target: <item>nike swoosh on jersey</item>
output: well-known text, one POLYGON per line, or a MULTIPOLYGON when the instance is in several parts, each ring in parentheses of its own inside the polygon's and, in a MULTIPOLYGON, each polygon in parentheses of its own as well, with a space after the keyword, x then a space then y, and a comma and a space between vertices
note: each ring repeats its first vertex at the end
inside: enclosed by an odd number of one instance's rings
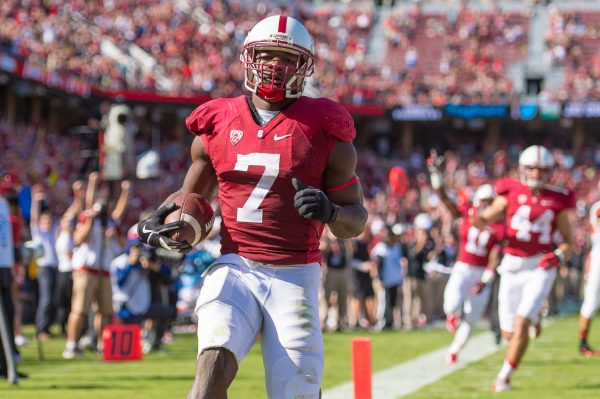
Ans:
POLYGON ((277 141, 284 139, 293 135, 294 134, 289 134, 281 136, 278 136, 276 133, 274 136, 274 140, 277 141))

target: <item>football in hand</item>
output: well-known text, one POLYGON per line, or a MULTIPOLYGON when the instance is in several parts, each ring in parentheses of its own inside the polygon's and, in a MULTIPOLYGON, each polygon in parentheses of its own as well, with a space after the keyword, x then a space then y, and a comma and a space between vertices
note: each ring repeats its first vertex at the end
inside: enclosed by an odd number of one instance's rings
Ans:
POLYGON ((185 241, 191 245, 194 246, 207 237, 211 230, 214 222, 214 212, 208 200, 201 195, 195 193, 179 194, 173 201, 179 208, 168 215, 165 219, 165 224, 175 222, 180 220, 184 222, 183 226, 170 232, 170 238, 176 241, 185 241))

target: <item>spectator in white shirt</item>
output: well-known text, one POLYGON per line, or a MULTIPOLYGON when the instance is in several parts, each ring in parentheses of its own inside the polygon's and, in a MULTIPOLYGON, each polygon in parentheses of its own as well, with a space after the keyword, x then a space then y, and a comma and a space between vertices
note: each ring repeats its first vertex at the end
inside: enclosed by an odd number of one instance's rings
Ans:
POLYGON ((30 224, 32 239, 42 245, 44 249, 44 255, 37 260, 38 270, 38 285, 39 299, 36 314, 36 327, 38 338, 43 341, 50 339, 50 327, 55 317, 56 311, 53 299, 55 290, 58 271, 58 258, 56 252, 56 240, 58 227, 54 220, 54 216, 49 209, 42 209, 42 204, 47 198, 46 194, 41 186, 37 185, 32 188, 32 203, 30 224))
MULTIPOLYGON (((69 316, 66 347, 63 353, 63 358, 72 359, 77 355, 76 341, 92 303, 96 312, 94 319, 94 327, 98 337, 112 315, 112 293, 109 269, 110 263, 121 250, 118 240, 117 231, 117 224, 124 213, 129 195, 130 181, 123 181, 121 185, 121 194, 113 212, 108 211, 108 198, 100 198, 94 202, 92 209, 84 211, 81 215, 74 231, 74 248, 72 260, 73 278, 72 308, 69 316)), ((97 349, 101 351, 101 345, 99 341, 97 349)))

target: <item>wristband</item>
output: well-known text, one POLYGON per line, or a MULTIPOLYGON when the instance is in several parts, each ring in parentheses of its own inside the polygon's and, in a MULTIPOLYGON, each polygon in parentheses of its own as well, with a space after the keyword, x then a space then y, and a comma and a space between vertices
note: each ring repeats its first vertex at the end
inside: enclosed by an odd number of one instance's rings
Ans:
POLYGON ((481 283, 482 282, 487 285, 488 283, 492 282, 495 277, 495 273, 493 270, 489 269, 486 268, 482 275, 481 279, 481 283))
POLYGON ((564 262, 565 258, 565 253, 559 248, 558 248, 552 253, 558 257, 561 262, 564 262))

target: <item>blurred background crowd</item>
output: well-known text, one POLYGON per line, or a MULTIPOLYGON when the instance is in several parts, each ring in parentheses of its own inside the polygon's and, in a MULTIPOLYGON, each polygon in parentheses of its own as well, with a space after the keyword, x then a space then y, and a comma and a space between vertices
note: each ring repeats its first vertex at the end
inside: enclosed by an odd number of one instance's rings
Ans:
POLYGON ((384 6, 375 9, 372 1, 291 1, 145 1, 117 0, 104 2, 66 1, 26 2, 6 0, 0 8, 0 52, 26 62, 32 74, 63 74, 76 76, 99 91, 137 90, 184 96, 203 94, 230 96, 241 93, 243 74, 238 66, 239 50, 249 28, 269 14, 284 13, 305 21, 316 42, 317 72, 310 86, 322 95, 347 103, 393 106, 400 104, 491 103, 507 102, 527 91, 543 100, 597 99, 599 94, 596 82, 599 71, 599 58, 595 51, 599 40, 600 12, 593 2, 582 4, 557 0, 548 6, 536 1, 383 1, 384 6), (524 73, 520 64, 532 57, 547 83, 533 92, 514 83, 514 77, 524 73), (539 52, 531 55, 530 47, 543 47, 539 52))

